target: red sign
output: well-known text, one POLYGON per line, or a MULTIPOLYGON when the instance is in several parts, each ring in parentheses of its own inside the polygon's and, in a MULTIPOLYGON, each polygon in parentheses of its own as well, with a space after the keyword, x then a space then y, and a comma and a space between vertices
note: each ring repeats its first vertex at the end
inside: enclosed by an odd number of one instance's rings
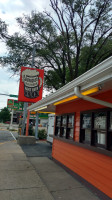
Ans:
POLYGON ((42 99, 43 84, 44 70, 31 68, 23 67, 21 67, 20 81, 19 90, 18 101, 29 102, 35 103, 36 102, 42 99))

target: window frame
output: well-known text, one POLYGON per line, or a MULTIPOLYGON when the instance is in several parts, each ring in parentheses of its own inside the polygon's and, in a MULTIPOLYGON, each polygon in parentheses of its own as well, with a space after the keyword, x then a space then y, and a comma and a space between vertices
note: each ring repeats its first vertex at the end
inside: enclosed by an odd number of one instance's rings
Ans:
POLYGON ((55 131, 54 136, 57 137, 64 139, 70 140, 74 140, 74 129, 75 125, 74 127, 75 123, 75 113, 66 113, 64 114, 56 115, 55 126, 55 131), (68 122, 69 116, 74 116, 74 120, 73 127, 68 127, 68 122), (70 129, 73 129, 73 137, 71 138, 69 138, 69 133, 67 137, 68 130, 67 132, 67 130, 68 128, 70 132, 70 129), (57 126, 57 118, 60 117, 61 117, 61 121, 60 119, 61 123, 60 121, 60 126, 57 126), (62 123, 63 117, 66 117, 66 125, 63 125, 62 123), (58 128, 60 133, 61 134, 58 134, 56 133, 58 128), (64 137, 62 132, 65 130, 66 134, 65 132, 65 136, 64 137))
POLYGON ((104 109, 98 109, 86 111, 81 112, 80 115, 80 133, 79 142, 82 143, 87 144, 88 146, 88 143, 83 140, 84 136, 83 137, 85 129, 86 128, 82 128, 82 118, 84 114, 88 114, 91 113, 91 129, 90 127, 91 132, 90 141, 89 145, 91 146, 97 147, 105 149, 110 150, 112 151, 112 142, 110 141, 110 137, 112 140, 112 129, 110 129, 110 114, 112 111, 112 109, 106 108, 104 109), (106 125, 105 129, 98 129, 94 127, 95 114, 97 113, 101 113, 99 112, 104 112, 106 115, 106 125), (95 133, 99 132, 98 131, 102 133, 102 135, 104 131, 105 137, 105 146, 104 144, 100 144, 95 142, 95 133))

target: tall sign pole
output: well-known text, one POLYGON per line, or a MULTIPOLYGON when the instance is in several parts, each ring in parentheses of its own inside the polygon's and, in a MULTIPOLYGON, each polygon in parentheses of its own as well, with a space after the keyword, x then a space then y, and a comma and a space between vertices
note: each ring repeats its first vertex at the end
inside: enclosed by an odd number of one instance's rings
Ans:
MULTIPOLYGON (((43 84, 44 70, 40 69, 38 69, 34 68, 34 58, 35 56, 36 46, 34 46, 32 54, 32 68, 26 67, 21 67, 20 81, 19 88, 19 92, 18 101, 23 102, 29 102, 34 103, 42 99, 43 84)), ((24 103, 24 111, 23 115, 22 130, 22 135, 24 135, 25 124, 26 122, 26 118, 28 115, 27 122, 29 119, 30 113, 29 111, 27 116, 27 111, 28 103, 24 103)), ((28 135, 28 122, 27 125, 27 130, 26 135, 28 135)), ((36 130, 36 134, 37 136, 37 132, 36 130)))
MULTIPOLYGON (((25 112, 27 112, 27 118, 26 131, 26 136, 30 135, 29 134, 28 132, 29 130, 29 123, 30 115, 30 111, 29 110, 25 112)), ((32 59, 32 66, 30 67, 34 68, 34 61, 36 48, 36 45, 33 46, 32 59)))
POLYGON ((28 103, 26 102, 24 102, 24 109, 23 114, 22 127, 21 134, 24 135, 25 133, 25 124, 27 116, 27 111, 28 103))
MULTIPOLYGON (((29 121, 29 117, 30 113, 28 112, 27 114, 27 110, 28 104, 27 102, 24 102, 24 110, 23 115, 22 128, 22 135, 24 135, 25 133, 25 127, 27 124, 26 130, 26 135, 28 135, 28 131, 29 121), (28 117, 27 115, 28 113, 28 117), (26 121, 27 119, 27 123, 26 121)), ((32 56, 32 66, 31 66, 33 69, 34 65, 34 60, 36 48, 35 44, 33 47, 32 56)))

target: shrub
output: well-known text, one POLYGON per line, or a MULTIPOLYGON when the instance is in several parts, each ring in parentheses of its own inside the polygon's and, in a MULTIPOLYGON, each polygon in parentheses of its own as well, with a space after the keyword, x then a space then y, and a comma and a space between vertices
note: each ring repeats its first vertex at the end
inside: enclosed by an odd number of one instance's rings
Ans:
POLYGON ((45 129, 40 129, 42 130, 38 130, 38 138, 41 139, 46 139, 47 138, 47 134, 45 129))

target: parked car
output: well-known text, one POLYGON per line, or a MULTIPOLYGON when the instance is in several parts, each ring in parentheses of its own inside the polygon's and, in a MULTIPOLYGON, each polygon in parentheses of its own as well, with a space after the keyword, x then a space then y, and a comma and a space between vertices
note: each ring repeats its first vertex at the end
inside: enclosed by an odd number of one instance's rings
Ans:
POLYGON ((10 124, 10 121, 5 121, 7 122, 3 122, 6 124, 10 124))

